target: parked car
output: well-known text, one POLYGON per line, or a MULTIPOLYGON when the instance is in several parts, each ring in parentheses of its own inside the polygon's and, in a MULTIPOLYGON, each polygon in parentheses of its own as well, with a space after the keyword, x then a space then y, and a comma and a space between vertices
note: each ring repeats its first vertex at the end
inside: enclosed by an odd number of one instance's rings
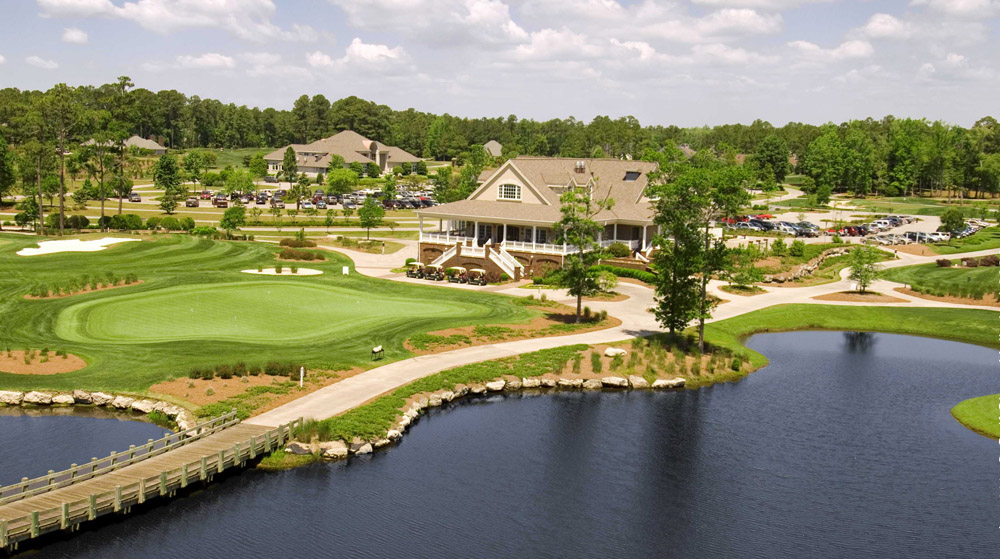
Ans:
POLYGON ((735 229, 749 230, 758 231, 763 231, 763 228, 757 224, 749 221, 745 222, 740 222, 735 224, 735 229))
POLYGON ((129 202, 141 202, 141 197, 139 193, 133 191, 129 193, 128 198, 129 202))
POLYGON ((349 200, 345 200, 342 205, 344 209, 355 209, 357 208, 357 204, 349 200))
POLYGON ((316 207, 315 206, 311 200, 304 200, 306 201, 302 201, 300 205, 301 209, 306 210, 313 209, 316 207))
POLYGON ((200 206, 200 202, 199 198, 195 197, 188 197, 185 202, 185 207, 198 207, 200 206))
POLYGON ((266 175, 263 180, 267 183, 278 183, 278 181, 276 177, 272 175, 266 175))
POLYGON ((382 205, 384 209, 390 210, 394 210, 400 208, 400 203, 394 199, 386 199, 382 200, 382 205))
POLYGON ((271 207, 273 208, 284 209, 285 205, 283 201, 279 198, 272 198, 271 203, 271 207))
POLYGON ((258 193, 255 199, 255 203, 259 205, 267 204, 268 200, 268 196, 264 193, 258 193))
POLYGON ((316 209, 320 210, 324 210, 327 209, 327 202, 322 199, 321 199, 317 201, 316 200, 315 205, 316 209))
POLYGON ((229 204, 228 200, 224 198, 216 198, 214 201, 214 206, 218 208, 228 208, 229 204))
POLYGON ((212 192, 208 190, 202 190, 200 194, 200 199, 205 200, 211 200, 213 196, 212 192))

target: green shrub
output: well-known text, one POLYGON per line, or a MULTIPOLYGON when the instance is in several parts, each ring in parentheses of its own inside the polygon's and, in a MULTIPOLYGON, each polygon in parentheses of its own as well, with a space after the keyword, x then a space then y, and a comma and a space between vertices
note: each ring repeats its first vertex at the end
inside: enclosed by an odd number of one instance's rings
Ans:
POLYGON ((618 258, 626 258, 630 256, 631 250, 628 246, 623 243, 619 242, 613 242, 607 249, 608 253, 612 256, 618 258))
POLYGON ((656 280, 656 276, 654 273, 642 270, 637 270, 629 268, 625 268, 605 265, 599 265, 591 268, 596 271, 609 271, 619 277, 625 277, 638 280, 648 284, 655 284, 656 280))
POLYGON ((146 228, 149 230, 154 231, 160 227, 161 218, 153 216, 147 219, 146 224, 146 228))
POLYGON ((311 261, 315 260, 320 261, 325 260, 325 256, 321 254, 309 251, 300 250, 292 248, 284 248, 279 254, 279 258, 286 260, 290 260, 311 261))
POLYGON ((193 235, 206 236, 213 235, 217 233, 217 229, 213 227, 207 226, 200 226, 191 228, 188 232, 193 235))
POLYGON ((589 355, 591 355, 591 359, 592 369, 595 374, 601 373, 603 369, 603 364, 600 353, 593 352, 589 355))
POLYGON ((610 365, 610 370, 615 371, 619 369, 623 366, 624 362, 624 358, 620 354, 616 354, 612 359, 610 365))
POLYGON ((936 260, 936 264, 940 267, 951 267, 953 264, 951 260, 946 258, 941 258, 943 259, 938 259, 936 260))
POLYGON ((170 231, 177 231, 181 230, 181 226, 179 220, 175 217, 169 216, 161 219, 160 226, 164 229, 170 231))
POLYGON ((804 256, 805 252, 805 243, 800 240, 796 240, 791 243, 789 250, 789 254, 794 257, 800 257, 804 256))
POLYGON ((188 231, 192 231, 196 226, 194 219, 188 216, 180 219, 179 223, 181 230, 188 231))
POLYGON ((735 372, 739 372, 741 368, 742 364, 741 360, 737 357, 734 357, 731 362, 730 368, 735 372))
POLYGON ((775 256, 780 257, 785 255, 787 251, 787 246, 781 238, 777 238, 771 245, 771 253, 775 256))
POLYGON ((843 242, 842 238, 838 235, 834 235, 832 239, 832 242, 836 244, 842 244, 843 242))
POLYGON ((296 239, 286 238, 279 241, 279 246, 290 247, 294 248, 311 247, 315 247, 318 245, 315 241, 303 239, 296 239))

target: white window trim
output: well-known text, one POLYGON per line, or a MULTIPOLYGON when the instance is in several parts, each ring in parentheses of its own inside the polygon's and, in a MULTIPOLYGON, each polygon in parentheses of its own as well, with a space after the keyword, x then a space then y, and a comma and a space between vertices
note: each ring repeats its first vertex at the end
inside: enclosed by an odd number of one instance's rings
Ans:
POLYGON ((521 185, 513 183, 503 183, 498 186, 497 197, 498 200, 513 201, 520 201, 521 199, 522 189, 521 185), (516 197, 505 196, 505 187, 515 187, 516 197))

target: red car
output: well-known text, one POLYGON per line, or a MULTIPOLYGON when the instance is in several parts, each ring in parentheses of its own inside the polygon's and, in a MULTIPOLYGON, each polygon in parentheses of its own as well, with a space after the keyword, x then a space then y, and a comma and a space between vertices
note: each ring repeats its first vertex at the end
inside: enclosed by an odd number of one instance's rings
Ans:
POLYGON ((205 190, 200 193, 200 199, 206 200, 210 200, 212 198, 212 194, 209 190, 205 190))

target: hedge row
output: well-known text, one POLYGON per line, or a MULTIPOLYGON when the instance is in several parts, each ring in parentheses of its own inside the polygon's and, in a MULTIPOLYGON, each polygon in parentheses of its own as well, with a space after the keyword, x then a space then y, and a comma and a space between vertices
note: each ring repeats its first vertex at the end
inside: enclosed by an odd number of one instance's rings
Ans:
POLYGON ((244 362, 238 362, 232 365, 219 365, 213 368, 193 368, 189 371, 187 376, 192 379, 201 379, 210 380, 216 377, 228 379, 235 377, 256 376, 263 374, 278 376, 294 377, 299 372, 301 365, 290 363, 269 362, 261 365, 249 365, 244 362))

